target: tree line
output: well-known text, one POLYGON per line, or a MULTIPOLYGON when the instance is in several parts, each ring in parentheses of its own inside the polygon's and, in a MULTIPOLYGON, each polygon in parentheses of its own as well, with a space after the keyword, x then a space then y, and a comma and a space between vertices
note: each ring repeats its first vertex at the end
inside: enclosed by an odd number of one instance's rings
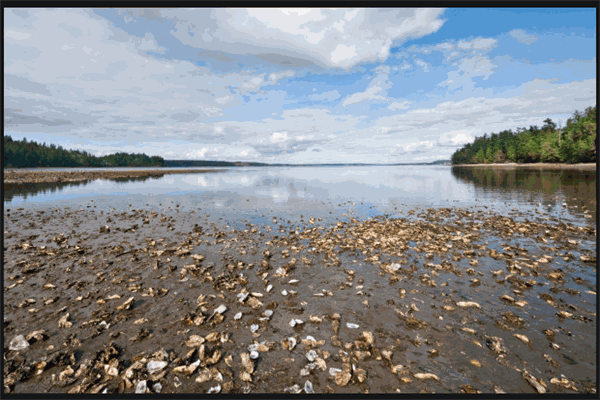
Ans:
POLYGON ((165 166, 164 158, 157 156, 149 156, 144 154, 140 154, 121 152, 99 157, 92 155, 86 151, 74 150, 66 150, 62 146, 39 144, 34 141, 29 141, 25 138, 21 140, 15 140, 10 136, 4 135, 4 168, 39 167, 127 167, 150 166, 165 166))
POLYGON ((514 132, 510 129, 498 133, 486 134, 456 151, 452 156, 452 164, 476 164, 513 162, 520 163, 534 163, 538 162, 551 163, 573 163, 596 162, 597 137, 596 132, 596 106, 586 108, 585 112, 575 111, 567 121, 565 127, 557 128, 556 124, 549 118, 545 119, 542 128, 534 124, 528 128, 520 127, 514 132))

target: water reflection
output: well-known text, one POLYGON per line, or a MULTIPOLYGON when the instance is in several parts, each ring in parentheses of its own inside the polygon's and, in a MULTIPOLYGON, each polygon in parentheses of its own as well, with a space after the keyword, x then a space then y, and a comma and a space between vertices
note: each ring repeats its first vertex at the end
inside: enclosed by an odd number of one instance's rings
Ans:
POLYGON ((498 196, 508 201, 515 201, 534 203, 539 203, 548 208, 563 208, 563 203, 574 212, 583 216, 585 210, 588 210, 591 220, 596 221, 596 170, 547 169, 543 170, 524 168, 512 168, 508 169, 487 167, 452 167, 452 174, 458 181, 471 184, 479 197, 498 200, 498 196))
MULTIPOLYGON (((71 182, 55 182, 33 183, 3 183, 3 195, 4 201, 10 203, 14 197, 26 199, 30 197, 41 195, 45 195, 59 193, 65 189, 70 188, 84 187, 91 184, 97 179, 86 179, 86 180, 71 182)), ((116 187, 122 187, 127 184, 133 182, 145 182, 151 180, 161 179, 163 176, 145 176, 141 177, 122 177, 102 179, 116 183, 116 187)))

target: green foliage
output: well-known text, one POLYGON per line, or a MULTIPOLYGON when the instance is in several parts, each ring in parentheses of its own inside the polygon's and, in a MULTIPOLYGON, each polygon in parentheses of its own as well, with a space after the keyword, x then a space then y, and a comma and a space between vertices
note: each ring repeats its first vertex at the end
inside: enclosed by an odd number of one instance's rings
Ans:
POLYGON ((451 158, 453 164, 502 163, 506 162, 529 163, 539 162, 554 163, 571 163, 596 162, 597 138, 596 134, 597 124, 596 113, 597 107, 588 107, 583 113, 576 110, 568 120, 566 127, 558 130, 556 124, 549 118, 545 119, 541 129, 534 124, 528 128, 518 127, 515 134, 511 129, 498 133, 486 134, 456 151, 451 158))
POLYGON ((85 151, 73 150, 66 150, 59 146, 53 145, 39 144, 33 141, 28 142, 26 138, 19 141, 13 140, 11 136, 4 135, 4 160, 3 164, 4 168, 11 167, 17 168, 26 167, 117 167, 126 166, 130 167, 139 166, 165 166, 164 159, 158 156, 151 157, 144 154, 131 154, 122 152, 101 157, 94 156, 85 151))

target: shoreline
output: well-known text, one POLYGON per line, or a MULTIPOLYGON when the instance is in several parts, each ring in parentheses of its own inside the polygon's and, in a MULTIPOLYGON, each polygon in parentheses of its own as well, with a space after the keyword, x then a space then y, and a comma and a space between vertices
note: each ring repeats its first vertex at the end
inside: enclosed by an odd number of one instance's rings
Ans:
POLYGON ((575 164, 553 163, 529 163, 525 164, 515 163, 492 163, 490 164, 462 164, 450 165, 453 167, 494 167, 513 168, 517 167, 522 168, 527 168, 548 169, 553 168, 576 169, 583 169, 587 170, 596 169, 597 165, 596 163, 583 163, 575 164))
POLYGON ((42 183, 51 182, 75 182, 99 179, 108 179, 152 176, 159 177, 167 174, 202 173, 223 171, 224 169, 178 170, 166 170, 154 169, 152 170, 105 171, 34 171, 4 170, 4 184, 42 183))
POLYGON ((5 358, 4 393, 203 393, 217 391, 223 393, 378 393, 435 391, 441 393, 536 393, 544 382, 543 393, 595 393, 594 369, 595 354, 586 350, 596 331, 595 299, 595 230, 544 222, 523 222, 485 211, 457 207, 420 211, 412 220, 355 217, 353 212, 316 220, 287 220, 272 212, 273 223, 257 224, 229 220, 194 211, 138 209, 125 212, 97 210, 91 201, 89 209, 49 208, 44 211, 5 208, 4 339, 5 358), (465 371, 457 380, 453 366, 463 365, 465 371), (554 246, 550 252, 540 242, 554 246))

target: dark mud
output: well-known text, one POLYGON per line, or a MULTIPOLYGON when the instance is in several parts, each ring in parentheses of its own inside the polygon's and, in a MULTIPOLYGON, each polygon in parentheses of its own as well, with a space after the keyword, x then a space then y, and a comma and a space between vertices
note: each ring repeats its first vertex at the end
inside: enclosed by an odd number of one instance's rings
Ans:
POLYGON ((285 392, 348 393, 596 393, 596 229, 565 224, 542 216, 534 222, 517 212, 507 217, 482 208, 448 208, 413 210, 402 215, 368 217, 347 203, 347 210, 318 218, 281 219, 276 213, 266 213, 256 222, 211 216, 204 211, 153 210, 103 211, 91 209, 63 209, 27 210, 10 207, 4 209, 4 393, 124 393, 145 392, 178 393, 281 393, 285 392), (10 350, 15 347, 21 334, 23 350, 10 350))

